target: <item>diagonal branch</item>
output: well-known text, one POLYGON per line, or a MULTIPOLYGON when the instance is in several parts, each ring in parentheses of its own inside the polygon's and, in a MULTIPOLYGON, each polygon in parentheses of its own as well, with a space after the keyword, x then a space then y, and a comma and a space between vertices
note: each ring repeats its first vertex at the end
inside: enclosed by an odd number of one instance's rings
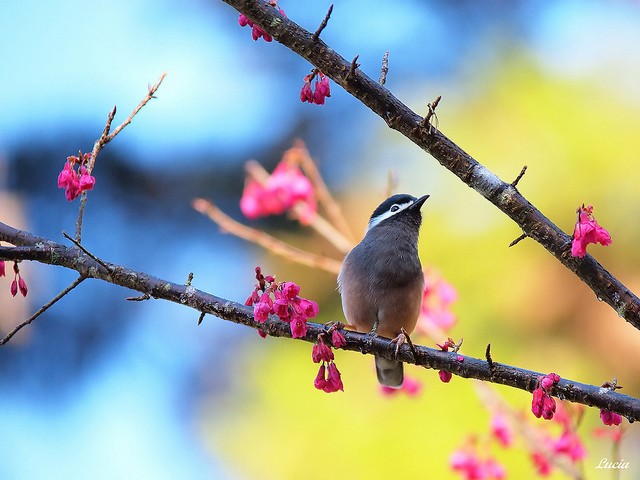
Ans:
POLYGON ((320 268, 326 271, 337 275, 341 267, 341 262, 331 258, 302 250, 263 232, 245 225, 233 219, 220 210, 217 206, 210 201, 200 198, 196 198, 192 204, 194 209, 199 212, 207 216, 213 221, 219 225, 222 230, 261 246, 270 251, 283 257, 301 264, 314 268, 320 268))
MULTIPOLYGON (((83 276, 79 276, 78 278, 42 307, 27 319, 12 329, 5 337, 0 340, 0 346, 5 345, 9 340, 23 328, 32 323, 37 318, 71 291, 75 288, 83 281, 87 278, 83 276)), ((24 254, 25 247, 22 248, 23 252, 24 254)), ((20 246, 15 248, 21 248, 20 246)))
POLYGON ((640 329, 640 299, 610 273, 589 254, 582 258, 571 257, 571 237, 565 233, 536 208, 512 185, 503 181, 463 150, 436 128, 430 130, 419 128, 422 118, 410 109, 381 85, 367 76, 359 68, 352 68, 352 63, 337 53, 320 38, 312 42, 312 34, 261 1, 251 0, 223 0, 253 21, 276 40, 307 60, 369 108, 386 122, 390 128, 395 129, 435 158, 438 162, 487 199, 516 223, 526 235, 536 241, 591 288, 598 298, 608 303, 617 313, 635 327, 640 329))
MULTIPOLYGON (((277 337, 291 337, 291 327, 273 314, 263 324, 253 318, 253 309, 229 300, 199 290, 192 286, 168 281, 122 266, 104 262, 99 263, 77 247, 68 247, 0 223, 0 241, 8 242, 18 247, 0 247, 0 259, 12 260, 14 249, 23 260, 32 260, 76 270, 82 278, 94 278, 135 290, 156 299, 162 299, 185 305, 202 313, 214 315, 222 319, 247 326, 277 337)), ((449 371, 456 375, 509 386, 530 392, 536 388, 541 373, 498 363, 493 358, 491 364, 483 360, 414 344, 412 349, 407 344, 401 345, 395 357, 397 345, 390 339, 354 332, 344 331, 346 342, 344 349, 398 360, 432 369, 449 371)), ((562 379, 552 393, 559 398, 618 413, 633 421, 640 420, 640 399, 599 387, 562 379)), ((309 330, 303 340, 314 343, 320 333, 325 332, 324 325, 308 323, 309 330)))

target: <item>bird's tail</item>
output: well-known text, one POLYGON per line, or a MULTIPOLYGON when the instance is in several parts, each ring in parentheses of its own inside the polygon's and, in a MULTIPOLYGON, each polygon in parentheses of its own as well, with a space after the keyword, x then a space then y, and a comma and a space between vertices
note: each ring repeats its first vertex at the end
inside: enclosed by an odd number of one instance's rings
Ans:
POLYGON ((393 388, 398 388, 402 387, 403 381, 403 363, 398 361, 390 360, 376 356, 375 359, 377 378, 380 384, 386 386, 393 388))

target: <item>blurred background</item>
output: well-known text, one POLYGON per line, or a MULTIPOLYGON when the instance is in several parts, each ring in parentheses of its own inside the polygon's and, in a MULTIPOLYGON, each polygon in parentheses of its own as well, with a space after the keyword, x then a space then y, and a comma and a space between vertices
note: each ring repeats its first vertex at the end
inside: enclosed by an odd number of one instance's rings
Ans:
MULTIPOLYGON (((386 195, 389 171, 397 178, 397 190, 418 195, 429 193, 421 241, 421 258, 456 289, 454 340, 464 336, 463 354, 481 357, 490 341, 494 360, 596 385, 616 377, 627 395, 640 396, 639 334, 532 240, 506 248, 521 232, 509 219, 334 84, 326 106, 302 104, 297 95, 311 66, 278 43, 253 42, 249 28, 239 28, 236 11, 219 1, 115 0, 107 4, 69 0, 55 3, 11 0, 0 3, 0 221, 64 243, 61 231, 73 232, 79 202, 68 203, 55 183, 67 155, 90 150, 114 104, 119 108, 114 124, 122 122, 164 71, 168 74, 156 97, 99 156, 84 223, 83 244, 99 257, 179 283, 194 271, 196 287, 242 303, 254 287, 253 267, 301 285, 301 294, 320 303, 319 322, 342 319, 334 275, 295 265, 227 234, 190 207, 193 197, 210 198, 233 217, 303 247, 340 259, 341 255, 307 229, 284 217, 248 222, 239 211, 244 162, 252 157, 271 170, 296 137, 303 139, 358 235, 364 230, 369 214, 386 195)), ((329 396, 312 388, 317 368, 310 360, 310 344, 270 338, 263 340, 250 329, 207 316, 200 327, 197 312, 161 301, 127 302, 130 291, 89 279, 0 350, 0 478, 285 478, 387 478, 393 475, 450 476, 449 455, 472 437, 485 438, 491 414, 473 382, 456 377, 444 385, 433 371, 407 366, 407 374, 423 383, 420 395, 382 396, 377 388, 371 358, 345 352, 336 353, 346 390, 329 396)), ((638 154, 640 138, 640 5, 636 2, 521 1, 377 2, 353 0, 337 3, 322 38, 348 60, 358 54, 363 72, 378 79, 382 55, 389 50, 388 89, 421 115, 436 96, 443 95, 438 111, 441 131, 503 179, 510 182, 527 165, 519 190, 561 228, 571 233, 578 205, 593 204, 596 218, 613 236, 611 247, 590 246, 589 251, 629 288, 640 293, 638 154)), ((74 274, 61 268, 21 263, 30 295, 10 298, 10 277, 0 279, 0 327, 5 334, 75 279, 74 274)), ((611 441, 593 436, 599 411, 587 409, 579 430, 588 451, 582 470, 589 479, 611 474, 595 468, 603 457, 612 458, 611 441)), ((529 478, 534 472, 525 443, 519 438, 511 449, 489 448, 513 478, 529 478)), ((314 32, 330 3, 280 0, 279 5, 299 24, 314 32)), ((621 456, 631 462, 620 478, 640 478, 639 435, 632 425, 622 443, 621 456)), ((499 387, 493 390, 531 425, 541 426, 529 412, 531 395, 499 387)))

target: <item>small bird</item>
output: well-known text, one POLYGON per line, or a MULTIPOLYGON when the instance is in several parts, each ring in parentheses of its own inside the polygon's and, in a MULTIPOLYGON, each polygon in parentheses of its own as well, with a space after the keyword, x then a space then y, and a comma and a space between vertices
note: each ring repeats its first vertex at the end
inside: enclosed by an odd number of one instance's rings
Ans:
MULTIPOLYGON (((342 298, 342 306, 348 325, 356 331, 384 336, 399 344, 405 340, 404 334, 412 333, 416 325, 421 306, 424 286, 424 278, 418 252, 418 237, 422 219, 421 208, 429 195, 417 198, 407 194, 396 194, 381 203, 372 214, 363 240, 346 255, 338 277, 338 288, 342 298)), ((380 384, 400 389, 403 382, 403 363, 375 356, 377 377, 380 384)))

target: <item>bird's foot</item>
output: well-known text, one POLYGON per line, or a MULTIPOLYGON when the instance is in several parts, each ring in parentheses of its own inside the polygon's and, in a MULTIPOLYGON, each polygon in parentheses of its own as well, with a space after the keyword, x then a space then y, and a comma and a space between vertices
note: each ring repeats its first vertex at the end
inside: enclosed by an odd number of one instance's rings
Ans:
POLYGON ((391 344, 395 344, 395 354, 396 358, 398 356, 399 348, 405 343, 406 343, 408 337, 404 331, 401 332, 401 333, 391 340, 391 344))
POLYGON ((400 347, 407 342, 413 357, 415 361, 417 359, 415 348, 411 340, 409 335, 404 328, 401 328, 401 333, 391 340, 391 343, 395 344, 395 355, 397 358, 400 347))

